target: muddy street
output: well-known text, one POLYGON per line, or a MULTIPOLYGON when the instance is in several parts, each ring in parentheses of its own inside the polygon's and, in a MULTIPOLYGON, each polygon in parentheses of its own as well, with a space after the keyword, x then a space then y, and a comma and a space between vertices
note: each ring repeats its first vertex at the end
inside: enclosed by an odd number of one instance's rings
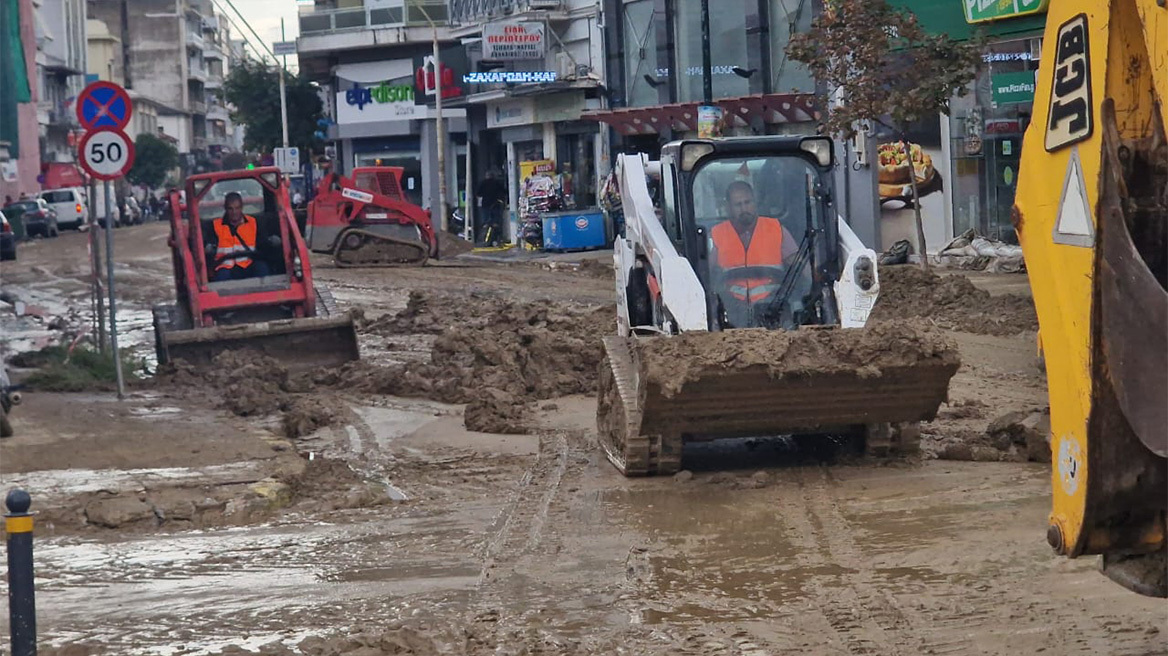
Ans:
MULTIPOLYGON (((165 225, 148 224, 117 230, 118 282, 126 344, 143 365, 124 402, 103 388, 71 393, 30 389, 14 415, 17 436, 0 441, 0 484, 32 492, 36 519, 38 625, 44 654, 291 654, 376 656, 382 654, 1087 654, 1168 654, 1164 601, 1134 595, 1098 574, 1096 558, 1060 559, 1045 542, 1051 469, 1040 423, 1048 403, 1024 274, 964 274, 940 281, 892 272, 884 312, 932 322, 956 345, 962 362, 936 421, 923 424, 921 456, 878 460, 774 437, 685 446, 679 475, 626 480, 610 465, 596 440, 596 389, 601 337, 613 331, 612 285, 602 253, 510 263, 465 256, 418 268, 359 270, 314 261, 314 272, 344 309, 357 310, 362 360, 333 371, 295 373, 263 359, 221 359, 216 371, 155 370, 149 306, 173 295, 165 225), (940 310, 931 314, 918 306, 913 284, 940 310)), ((0 355, 7 359, 76 337, 90 324, 85 234, 22 245, 19 261, 0 264, 0 290, 24 303, 0 302, 0 355)), ((17 380, 35 374, 35 367, 14 367, 17 380)))

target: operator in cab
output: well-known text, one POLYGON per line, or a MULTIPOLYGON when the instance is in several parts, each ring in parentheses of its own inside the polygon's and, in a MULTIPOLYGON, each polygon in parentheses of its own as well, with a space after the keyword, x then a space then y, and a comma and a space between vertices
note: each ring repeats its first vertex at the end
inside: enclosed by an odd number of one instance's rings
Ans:
POLYGON ((759 306, 772 300, 782 283, 785 272, 784 265, 795 263, 800 245, 777 218, 759 216, 753 187, 745 181, 737 180, 726 186, 725 199, 728 218, 713 226, 710 232, 712 243, 711 265, 721 282, 720 286, 739 307, 759 306), (750 266, 753 270, 747 275, 736 275, 735 270, 750 266))
POLYGON ((222 217, 213 221, 204 231, 203 239, 211 273, 210 278, 215 282, 266 276, 270 274, 270 269, 265 259, 265 253, 280 249, 281 241, 278 235, 264 235, 256 218, 243 212, 243 199, 240 193, 234 191, 227 194, 224 201, 224 213, 222 217))

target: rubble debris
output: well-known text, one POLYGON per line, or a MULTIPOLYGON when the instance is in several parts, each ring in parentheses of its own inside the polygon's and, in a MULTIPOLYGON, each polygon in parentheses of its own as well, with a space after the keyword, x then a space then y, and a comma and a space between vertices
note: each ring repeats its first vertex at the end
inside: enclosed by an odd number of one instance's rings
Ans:
POLYGON ((927 440, 932 446, 926 449, 939 459, 948 460, 991 462, 1003 461, 1016 462, 1050 462, 1050 439, 1049 408, 1039 411, 1016 411, 1005 414, 993 420, 984 431, 966 429, 944 432, 927 440))
POLYGON ((874 320, 886 320, 895 321, 910 317, 925 318, 943 328, 977 334, 1005 336, 1038 329, 1037 316, 1031 299, 1012 294, 994 295, 975 286, 967 277, 957 274, 941 276, 931 272, 925 272, 914 266, 893 266, 880 268, 880 294, 870 317, 874 320))

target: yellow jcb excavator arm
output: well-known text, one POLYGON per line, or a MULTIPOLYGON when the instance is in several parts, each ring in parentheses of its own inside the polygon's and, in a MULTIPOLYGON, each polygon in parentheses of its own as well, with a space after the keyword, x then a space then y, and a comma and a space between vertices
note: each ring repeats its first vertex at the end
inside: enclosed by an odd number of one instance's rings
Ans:
POLYGON ((1105 574, 1141 594, 1168 596, 1165 527, 1168 493, 1168 163, 1165 127, 1168 122, 1168 11, 1165 0, 1057 0, 1050 5, 1031 125, 1025 138, 1013 220, 1023 249, 1040 324, 1051 406, 1053 500, 1047 538, 1056 551, 1069 557, 1101 553, 1105 574))

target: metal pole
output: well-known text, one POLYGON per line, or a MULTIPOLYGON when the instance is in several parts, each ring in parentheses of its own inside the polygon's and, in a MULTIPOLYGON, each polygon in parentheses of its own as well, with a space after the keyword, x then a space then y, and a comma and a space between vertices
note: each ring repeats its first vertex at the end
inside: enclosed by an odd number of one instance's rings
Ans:
POLYGON ((433 30, 433 49, 435 80, 436 110, 436 122, 439 196, 440 216, 440 226, 442 231, 446 231, 448 227, 448 212, 446 167, 446 149, 445 128, 443 116, 443 92, 440 53, 437 26, 430 20, 433 30))
POLYGON ((114 359, 117 381, 117 395, 119 400, 123 399, 125 395, 124 379, 117 338, 114 265, 113 248, 113 212, 111 186, 109 181, 105 181, 104 185, 106 212, 106 237, 107 281, 109 297, 109 321, 111 350, 114 359))
POLYGON ((96 306, 96 314, 95 318, 98 349, 103 355, 106 351, 105 304, 101 276, 101 249, 97 239, 97 232, 98 228, 96 196, 97 186, 96 179, 90 182, 90 191, 88 200, 89 212, 89 233, 88 237, 93 281, 93 290, 96 306))
POLYGON ((472 146, 469 132, 466 141, 465 170, 465 178, 464 191, 466 200, 465 205, 464 237, 473 244, 475 241, 475 230, 474 226, 475 212, 474 213, 475 198, 473 192, 473 181, 472 177, 473 171, 471 156, 472 146))
MULTIPOLYGON (((284 149, 289 146, 288 131, 288 124, 285 81, 284 76, 286 68, 286 55, 282 55, 283 64, 278 72, 279 78, 279 90, 281 111, 282 127, 282 141, 284 149)), ((284 19, 281 17, 281 41, 285 41, 285 26, 284 19)))
POLYGON ((28 512, 31 505, 30 495, 22 489, 12 489, 6 497, 5 525, 7 536, 8 593, 10 616, 11 656, 35 656, 37 650, 36 641, 35 587, 33 561, 33 515, 28 512))
POLYGON ((703 93, 703 100, 707 105, 713 102, 712 81, 712 61, 710 37, 710 19, 709 0, 701 0, 701 17, 702 51, 703 93))

